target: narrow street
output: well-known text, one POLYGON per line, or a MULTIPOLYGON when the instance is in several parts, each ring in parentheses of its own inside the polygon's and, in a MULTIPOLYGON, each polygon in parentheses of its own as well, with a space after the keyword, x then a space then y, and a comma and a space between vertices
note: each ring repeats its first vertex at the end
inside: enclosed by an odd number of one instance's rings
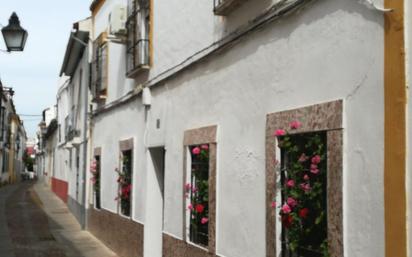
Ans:
POLYGON ((46 187, 41 183, 25 182, 19 184, 0 188, 0 257, 90 257, 94 256, 105 257, 116 257, 116 255, 96 239, 88 232, 82 230, 63 202, 59 199, 46 187))

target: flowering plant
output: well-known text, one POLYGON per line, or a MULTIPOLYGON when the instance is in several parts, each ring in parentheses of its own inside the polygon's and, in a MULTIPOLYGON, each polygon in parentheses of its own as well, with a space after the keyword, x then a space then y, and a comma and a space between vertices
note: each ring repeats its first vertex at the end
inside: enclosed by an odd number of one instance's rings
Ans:
POLYGON ((98 171, 99 171, 98 163, 96 159, 93 159, 90 166, 90 171, 92 175, 91 180, 95 192, 99 192, 100 188, 100 175, 98 171))
POLYGON ((122 169, 120 170, 116 168, 115 170, 118 174, 117 184, 118 183, 119 184, 119 188, 118 195, 116 198, 116 200, 120 201, 120 205, 122 214, 129 216, 130 214, 130 201, 132 186, 131 181, 132 183, 131 162, 131 161, 129 157, 124 155, 122 159, 123 161, 122 169))
POLYGON ((207 245, 208 243, 208 228, 209 216, 208 193, 209 163, 209 145, 204 144, 190 147, 192 159, 191 172, 191 183, 187 183, 184 188, 185 192, 185 197, 191 201, 187 207, 190 212, 190 237, 192 242, 207 245))
MULTIPOLYGON (((274 134, 278 140, 278 145, 281 150, 281 160, 280 169, 281 183, 280 187, 282 196, 281 204, 277 205, 275 201, 272 203, 272 207, 279 209, 279 215, 283 227, 282 238, 284 241, 284 250, 298 256, 319 256, 328 257, 327 233, 326 190, 326 138, 325 133, 307 133, 290 135, 287 130, 277 129, 274 134)), ((294 121, 290 123, 290 130, 298 129, 302 124, 298 121, 294 121)))

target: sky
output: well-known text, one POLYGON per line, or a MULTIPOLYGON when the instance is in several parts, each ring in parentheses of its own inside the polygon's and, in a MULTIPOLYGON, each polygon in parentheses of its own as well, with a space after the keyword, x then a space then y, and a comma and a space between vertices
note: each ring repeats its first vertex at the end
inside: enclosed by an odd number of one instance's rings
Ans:
MULTIPOLYGON (((15 92, 14 101, 16 108, 18 114, 33 115, 41 115, 42 111, 47 108, 56 104, 56 94, 58 87, 59 74, 70 33, 73 23, 90 16, 89 8, 91 0, 15 0, 11 1, 1 1, 0 12, 0 25, 5 26, 8 24, 8 19, 14 10, 20 18, 21 26, 27 30, 29 34, 24 52, 13 52, 10 54, 0 51, 0 77, 4 86, 12 87, 15 92)), ((29 137, 34 137, 41 117, 22 116, 25 128, 29 137)), ((0 49, 6 49, 2 35, 0 35, 0 49)))

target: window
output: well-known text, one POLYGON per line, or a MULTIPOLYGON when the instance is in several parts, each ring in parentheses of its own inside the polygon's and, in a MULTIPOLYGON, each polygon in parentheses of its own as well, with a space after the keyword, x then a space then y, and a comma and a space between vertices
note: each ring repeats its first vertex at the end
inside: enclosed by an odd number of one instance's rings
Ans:
POLYGON ((118 177, 119 189, 120 211, 122 215, 129 216, 131 215, 131 202, 132 184, 133 164, 132 155, 133 151, 131 149, 129 150, 122 151, 121 158, 121 169, 119 172, 119 179, 118 177))
POLYGON ((95 157, 93 161, 90 169, 93 177, 92 178, 93 187, 94 195, 94 207, 97 209, 101 209, 101 199, 100 184, 101 164, 101 156, 99 155, 95 155, 95 157))
POLYGON ((107 94, 108 78, 108 44, 106 41, 106 33, 102 33, 94 42, 94 48, 93 46, 94 54, 94 58, 92 66, 92 91, 94 99, 93 100, 98 102, 105 99, 107 94))
POLYGON ((327 237, 327 187, 327 170, 326 159, 327 145, 325 132, 319 132, 315 133, 308 133, 283 136, 278 138, 278 145, 281 150, 281 167, 280 171, 281 185, 281 207, 279 211, 281 219, 282 231, 281 235, 282 245, 282 257, 300 256, 313 257, 319 257, 328 256, 327 237))
POLYGON ((309 257, 326 256, 343 256, 343 200, 342 185, 343 155, 343 130, 342 126, 343 116, 343 103, 339 100, 295 109, 267 114, 266 132, 266 257, 281 257, 305 256, 309 257))
POLYGON ((73 162, 72 157, 72 150, 74 149, 70 148, 69 151, 69 166, 71 170, 72 166, 72 160, 73 162))
POLYGON ((191 242, 207 247, 208 245, 208 231, 209 209, 209 205, 208 201, 209 197, 209 145, 207 144, 189 146, 191 157, 190 182, 187 183, 185 187, 186 191, 186 196, 189 201, 188 207, 190 224, 189 222, 189 238, 191 242))
POLYGON ((0 119, 1 125, 0 123, 1 128, 0 135, 0 141, 5 141, 3 140, 4 138, 4 134, 5 122, 6 108, 2 106, 0 110, 1 110, 1 115, 0 119))
POLYGON ((3 173, 7 173, 8 171, 8 163, 9 153, 4 150, 3 151, 3 162, 2 171, 3 173))
POLYGON ((59 123, 58 128, 58 141, 61 142, 61 126, 59 123))
POLYGON ((208 126, 185 131, 184 134, 185 158, 183 180, 183 195, 184 213, 183 217, 184 221, 184 242, 190 242, 185 244, 187 248, 194 248, 193 243, 205 249, 210 254, 216 254, 216 165, 217 145, 216 140, 217 130, 217 126, 208 126))
POLYGON ((69 139, 69 133, 71 129, 70 118, 68 114, 65 118, 65 122, 64 120, 65 126, 65 141, 68 141, 69 139))
POLYGON ((129 0, 128 9, 128 13, 127 28, 128 32, 127 41, 127 76, 133 76, 138 71, 142 69, 148 69, 150 65, 150 0, 129 0))

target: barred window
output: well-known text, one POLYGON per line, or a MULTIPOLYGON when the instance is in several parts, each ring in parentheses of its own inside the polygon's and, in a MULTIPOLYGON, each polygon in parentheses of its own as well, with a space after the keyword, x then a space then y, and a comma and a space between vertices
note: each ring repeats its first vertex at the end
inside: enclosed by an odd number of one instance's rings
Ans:
POLYGON ((188 209, 189 215, 189 233, 190 241, 196 244, 206 247, 208 246, 209 237, 209 227, 208 223, 209 217, 209 144, 205 144, 201 145, 193 145, 189 147, 191 154, 190 182, 185 185, 186 194, 189 201, 188 209))
POLYGON ((281 181, 281 201, 279 213, 281 218, 282 228, 281 238, 282 242, 282 257, 302 256, 311 257, 316 257, 329 256, 328 252, 327 231, 327 167, 326 163, 327 157, 327 145, 326 132, 312 132, 299 134, 289 135, 279 138, 278 144, 281 150, 281 167, 280 171, 281 181))
POLYGON ((93 169, 92 171, 93 175, 92 181, 93 183, 94 197, 94 205, 96 209, 101 209, 101 195, 100 184, 101 164, 101 157, 100 155, 96 155, 95 158, 93 165, 92 164, 93 169))
POLYGON ((104 33, 99 36, 97 40, 95 40, 93 49, 94 51, 94 58, 92 68, 92 90, 95 100, 99 100, 103 99, 106 94, 108 81, 108 65, 107 60, 108 62, 108 46, 106 42, 102 39, 106 36, 104 33))
POLYGON ((121 169, 119 172, 119 176, 118 180, 119 186, 119 197, 118 195, 120 206, 120 210, 122 215, 127 216, 131 216, 131 206, 132 202, 131 201, 132 191, 133 161, 132 156, 133 150, 126 150, 121 152, 122 154, 122 162, 121 169))
POLYGON ((150 62, 150 40, 149 36, 150 26, 150 0, 129 0, 128 9, 128 13, 127 28, 128 32, 127 43, 127 75, 131 76, 141 69, 149 68, 150 62))

